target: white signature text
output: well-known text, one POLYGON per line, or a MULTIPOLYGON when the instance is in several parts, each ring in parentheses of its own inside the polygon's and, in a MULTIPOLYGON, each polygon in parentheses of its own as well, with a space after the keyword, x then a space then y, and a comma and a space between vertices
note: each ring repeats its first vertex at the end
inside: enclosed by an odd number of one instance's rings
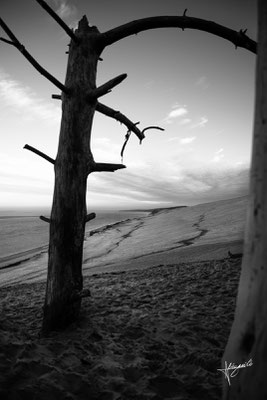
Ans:
POLYGON ((221 371, 224 375, 228 382, 229 386, 231 385, 230 378, 234 378, 239 372, 240 369, 243 368, 250 367, 254 364, 253 363, 251 358, 250 360, 242 364, 237 365, 234 363, 229 363, 229 366, 225 360, 225 368, 223 369, 218 369, 218 371, 221 371))

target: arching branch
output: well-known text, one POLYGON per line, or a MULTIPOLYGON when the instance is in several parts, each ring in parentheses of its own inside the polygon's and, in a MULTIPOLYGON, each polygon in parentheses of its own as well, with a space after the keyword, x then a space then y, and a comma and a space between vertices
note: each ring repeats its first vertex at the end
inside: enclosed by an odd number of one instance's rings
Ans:
POLYGON ((25 48, 19 41, 13 33, 1 18, 0 19, 0 25, 9 37, 12 40, 10 41, 2 38, 1 40, 9 44, 11 44, 15 46, 22 54, 34 67, 40 74, 44 76, 51 82, 61 90, 67 94, 69 93, 69 91, 66 87, 47 71, 37 62, 25 48))
POLYGON ((142 130, 143 135, 145 131, 149 130, 154 129, 162 131, 165 131, 165 129, 157 126, 149 126, 145 128, 142 130))
POLYGON ((238 32, 214 22, 192 17, 188 17, 184 12, 184 16, 162 16, 146 18, 133 21, 120 26, 105 32, 100 35, 101 46, 104 48, 122 39, 142 31, 161 28, 169 28, 194 29, 204 31, 220 37, 233 43, 236 47, 240 47, 248 50, 254 53, 257 53, 257 43, 247 36, 245 30, 241 30, 238 32))
POLYGON ((77 43, 79 43, 79 40, 72 30, 68 27, 65 23, 53 10, 45 1, 41 0, 36 0, 41 6, 41 7, 45 9, 50 16, 58 23, 73 40, 77 43))

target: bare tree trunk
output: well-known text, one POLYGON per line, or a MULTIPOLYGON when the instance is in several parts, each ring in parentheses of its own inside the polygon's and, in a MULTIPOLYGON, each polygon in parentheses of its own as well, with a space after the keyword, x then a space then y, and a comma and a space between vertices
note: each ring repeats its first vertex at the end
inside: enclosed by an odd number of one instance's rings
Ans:
POLYGON ((96 100, 88 101, 88 92, 96 88, 96 67, 99 56, 94 47, 94 38, 97 33, 96 28, 90 28, 85 17, 80 22, 76 35, 80 41, 78 45, 72 40, 70 45, 67 72, 65 86, 70 90, 70 94, 62 94, 62 117, 58 151, 55 163, 55 183, 53 203, 50 224, 50 234, 48 272, 45 303, 44 307, 43 332, 45 333, 53 329, 62 328, 77 318, 80 309, 81 301, 79 294, 83 287, 82 268, 83 245, 86 217, 86 195, 87 177, 93 164, 93 159, 90 148, 90 140, 92 123, 96 104, 96 100))
MULTIPOLYGON (((266 377, 267 365, 267 4, 266 0, 258 0, 258 7, 259 25, 258 36, 259 40, 256 79, 256 96, 253 149, 250 184, 250 196, 248 210, 243 262, 237 301, 235 318, 222 362, 222 368, 231 362, 237 365, 245 363, 251 359, 254 365, 237 369, 238 374, 230 379, 230 386, 227 380, 224 380, 224 399, 231 399, 246 400, 253 399, 262 400, 267 399, 267 381, 266 377)), ((234 371, 230 370, 230 374, 234 371)))

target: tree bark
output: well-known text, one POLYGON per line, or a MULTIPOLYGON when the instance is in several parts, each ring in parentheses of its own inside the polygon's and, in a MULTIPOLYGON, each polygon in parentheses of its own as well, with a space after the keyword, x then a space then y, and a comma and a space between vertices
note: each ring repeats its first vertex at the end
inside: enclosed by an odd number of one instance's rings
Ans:
POLYGON ((58 152, 55 162, 55 182, 53 202, 50 223, 50 232, 48 272, 42 331, 46 333, 51 330, 63 328, 78 317, 82 298, 76 295, 81 292, 83 287, 82 268, 83 244, 86 219, 86 197, 87 179, 91 167, 94 163, 90 147, 91 128, 96 105, 96 100, 87 101, 87 93, 94 90, 96 86, 96 71, 99 54, 96 44, 96 39, 99 33, 95 27, 89 28, 86 16, 80 21, 78 29, 75 33, 80 42, 71 41, 65 86, 69 89, 70 94, 62 93, 62 116, 58 152))
POLYGON ((266 378, 267 364, 267 243, 267 4, 266 0, 258 0, 258 7, 258 50, 256 80, 256 96, 253 147, 250 183, 250 191, 242 268, 237 299, 235 318, 222 361, 222 368, 225 368, 225 362, 239 364, 244 363, 252 359, 253 366, 240 369, 237 376, 230 378, 231 385, 224 379, 224 399, 230 399, 247 400, 252 399, 263 400, 267 398, 267 382, 266 378))

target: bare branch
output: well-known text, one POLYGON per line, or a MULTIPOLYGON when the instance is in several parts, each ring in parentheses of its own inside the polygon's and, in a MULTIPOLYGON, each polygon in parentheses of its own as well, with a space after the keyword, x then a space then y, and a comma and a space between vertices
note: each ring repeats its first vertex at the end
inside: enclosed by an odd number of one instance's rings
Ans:
POLYGON ((6 39, 2 37, 0 37, 0 40, 8 44, 12 45, 16 47, 16 43, 12 41, 6 39))
POLYGON ((126 135, 125 136, 125 141, 122 147, 120 155, 121 155, 121 159, 123 163, 123 156, 125 148, 131 135, 131 131, 128 130, 126 135))
POLYGON ((41 218, 39 219, 45 222, 50 223, 51 222, 50 218, 49 218, 42 216, 38 217, 41 218))
POLYGON ((71 299, 72 302, 78 301, 82 298, 89 297, 91 297, 91 293, 89 289, 84 289, 82 290, 78 292, 78 291, 73 293, 73 295, 71 299))
POLYGON ((95 163, 93 167, 92 173, 93 172, 114 172, 117 170, 126 168, 126 166, 122 164, 103 163, 95 163))
POLYGON ((101 34, 99 39, 103 48, 131 35, 144 31, 152 29, 164 28, 168 28, 195 29, 210 33, 225 39, 233 43, 235 46, 244 48, 256 54, 257 52, 257 43, 246 35, 244 31, 241 33, 228 28, 214 22, 192 17, 186 16, 186 9, 183 16, 162 16, 146 18, 133 21, 120 26, 101 34))
POLYGON ((0 19, 0 25, 2 28, 7 34, 11 40, 13 44, 14 43, 17 47, 17 45, 20 45, 20 43, 16 37, 12 32, 1 18, 0 19))
POLYGON ((36 0, 41 6, 41 7, 45 9, 50 16, 58 23, 73 40, 77 43, 79 43, 79 39, 78 38, 74 33, 68 26, 53 10, 45 1, 41 0, 36 0))
MULTIPOLYGON (((127 134, 125 136, 125 141, 122 147, 121 154, 121 158, 123 161, 123 156, 125 148, 130 137, 131 133, 132 132, 128 130, 127 134)), ((163 131, 166 130, 162 128, 157 126, 150 126, 148 127, 147 127, 142 130, 142 134, 144 134, 144 132, 151 129, 155 129, 163 131)))
POLYGON ((127 74, 122 74, 112 79, 104 84, 93 90, 88 94, 88 98, 91 99, 96 99, 110 92, 113 88, 121 83, 127 76, 127 74))
POLYGON ((71 92, 67 88, 47 71, 36 61, 20 42, 12 32, 1 18, 0 19, 0 25, 10 38, 12 42, 7 41, 9 42, 7 43, 14 45, 22 54, 34 67, 40 74, 44 76, 51 82, 61 90, 67 94, 71 92))
POLYGON ((52 99, 55 99, 62 100, 62 96, 57 94, 52 94, 51 98, 52 96, 52 99))
POLYGON ((24 147, 24 149, 26 149, 33 152, 34 153, 45 159, 50 162, 50 163, 55 164, 55 160, 48 156, 44 153, 31 146, 30 147, 27 143, 24 147))
POLYGON ((91 213, 87 215, 85 219, 85 222, 88 222, 96 217, 96 214, 95 213, 91 213))
POLYGON ((141 142, 145 137, 143 133, 138 129, 135 123, 134 123, 130 120, 124 115, 118 111, 115 110, 103 104, 98 102, 96 106, 96 110, 101 113, 114 119, 124 124, 128 129, 129 130, 135 133, 138 138, 139 138, 141 142))
POLYGON ((165 131, 165 129, 157 126, 151 126, 144 128, 142 131, 143 135, 144 133, 144 132, 148 130, 153 129, 164 131, 165 131))

